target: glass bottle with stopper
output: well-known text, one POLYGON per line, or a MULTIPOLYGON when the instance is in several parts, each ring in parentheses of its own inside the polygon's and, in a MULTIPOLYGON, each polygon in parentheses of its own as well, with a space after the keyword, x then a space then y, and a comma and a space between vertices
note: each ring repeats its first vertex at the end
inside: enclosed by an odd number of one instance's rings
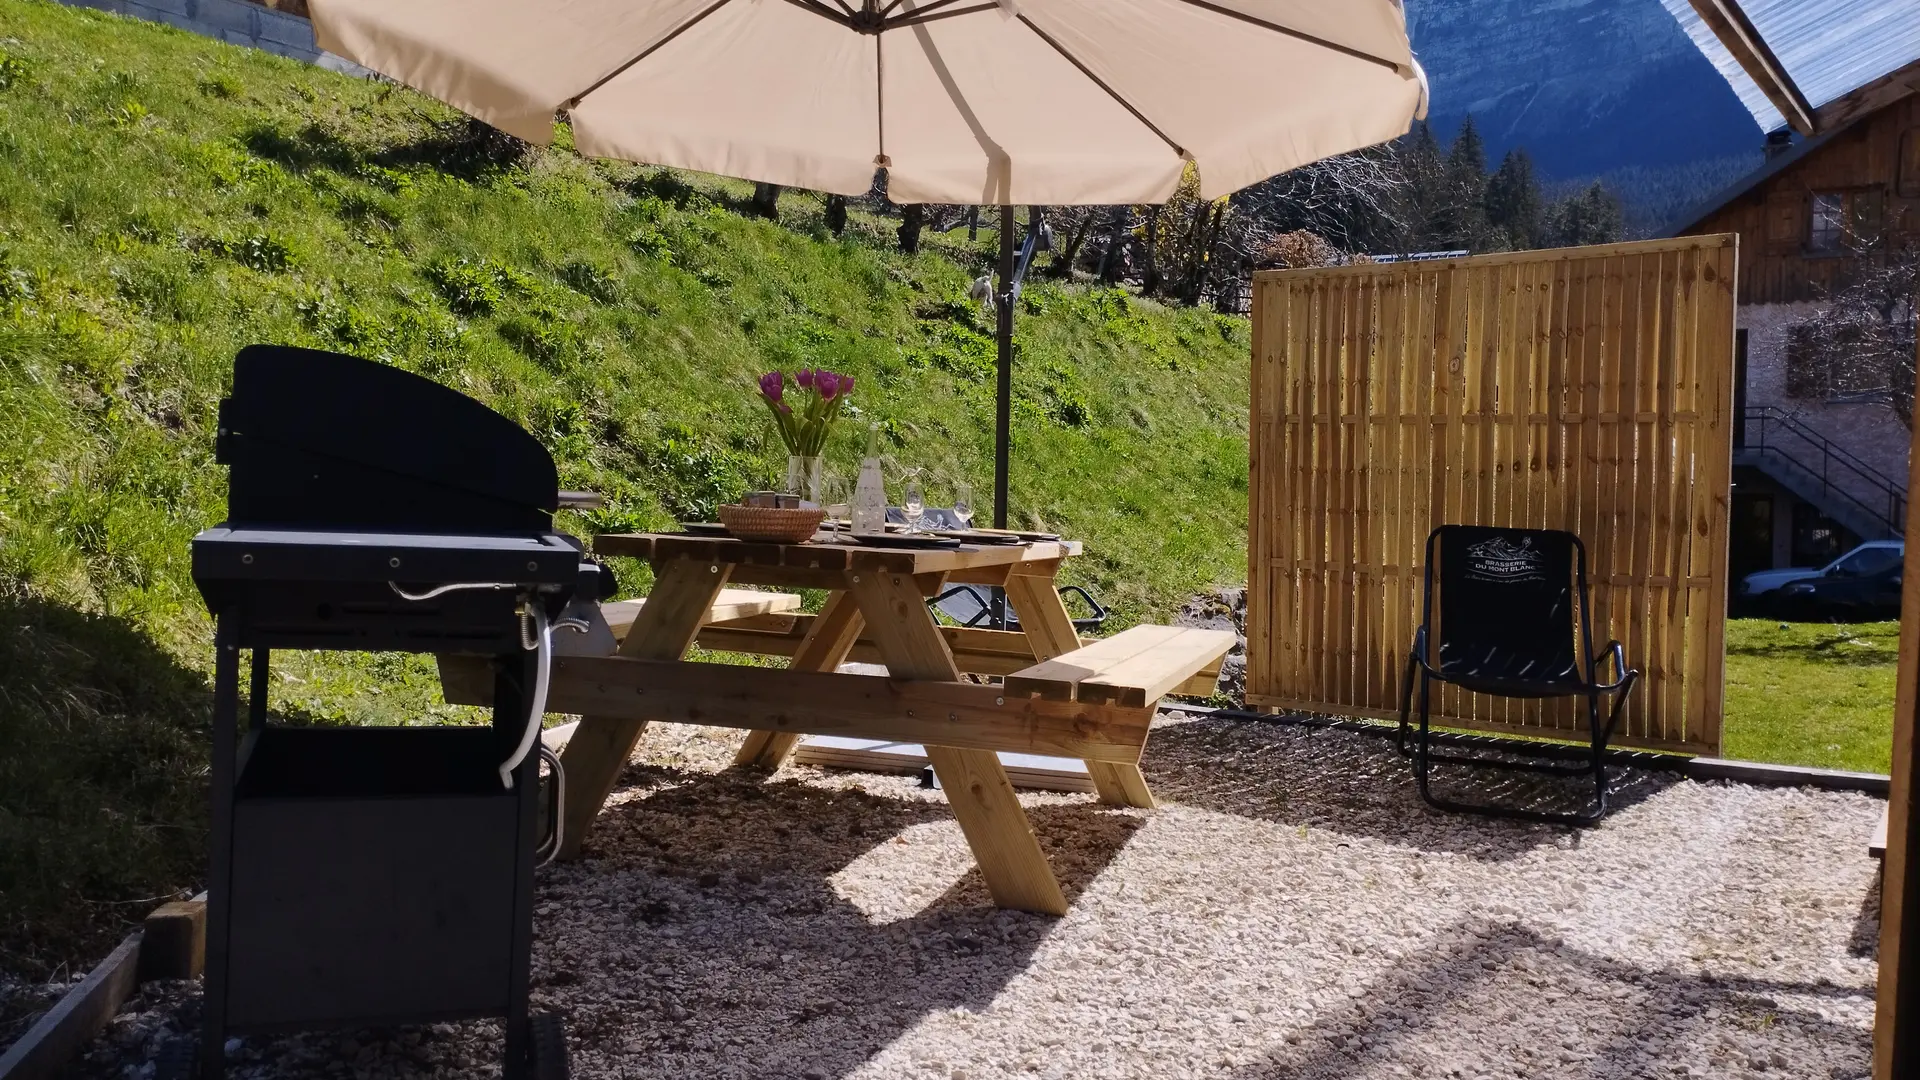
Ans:
POLYGON ((866 446, 856 485, 852 511, 852 533, 857 534, 881 534, 885 532, 886 512, 886 500, 879 453, 880 425, 874 424, 869 429, 866 446))

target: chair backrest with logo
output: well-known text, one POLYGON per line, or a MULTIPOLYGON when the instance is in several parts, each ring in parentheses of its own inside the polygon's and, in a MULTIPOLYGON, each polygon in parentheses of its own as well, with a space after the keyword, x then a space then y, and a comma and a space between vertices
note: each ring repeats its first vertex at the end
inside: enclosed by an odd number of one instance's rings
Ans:
POLYGON ((1449 681, 1500 693, 1584 683, 1591 679, 1585 552, 1576 535, 1563 531, 1444 524, 1429 535, 1425 624, 1429 629, 1429 662, 1449 681))

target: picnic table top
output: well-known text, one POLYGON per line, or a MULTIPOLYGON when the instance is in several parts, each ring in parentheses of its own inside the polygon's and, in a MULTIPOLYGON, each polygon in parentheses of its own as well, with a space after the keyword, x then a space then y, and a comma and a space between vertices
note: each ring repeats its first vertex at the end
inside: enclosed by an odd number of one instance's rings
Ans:
POLYGON ((1018 544, 986 544, 926 549, 845 543, 806 543, 792 544, 749 542, 729 537, 714 537, 672 533, 597 534, 593 545, 596 555, 631 557, 656 562, 685 559, 732 565, 773 566, 812 570, 857 571, 914 575, 1057 560, 1080 553, 1080 544, 1075 541, 1043 541, 1018 544))

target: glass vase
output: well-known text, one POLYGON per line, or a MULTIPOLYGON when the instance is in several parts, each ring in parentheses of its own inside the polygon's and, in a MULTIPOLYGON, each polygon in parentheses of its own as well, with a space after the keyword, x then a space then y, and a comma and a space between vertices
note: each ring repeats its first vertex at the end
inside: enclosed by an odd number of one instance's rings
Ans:
POLYGON ((787 493, 799 495, 805 502, 818 506, 821 500, 822 456, 791 454, 788 459, 785 487, 787 493))

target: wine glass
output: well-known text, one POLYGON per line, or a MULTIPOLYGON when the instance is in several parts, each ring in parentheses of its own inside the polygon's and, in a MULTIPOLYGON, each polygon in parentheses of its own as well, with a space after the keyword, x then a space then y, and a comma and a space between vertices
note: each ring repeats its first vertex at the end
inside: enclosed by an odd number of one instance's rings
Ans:
POLYGON ((920 475, 916 472, 909 476, 906 484, 903 507, 908 533, 917 533, 924 513, 924 493, 920 475))
POLYGON ((962 530, 971 529, 971 524, 974 514, 972 486, 966 481, 959 481, 954 484, 954 501, 952 509, 953 516, 959 521, 962 530))
POLYGON ((849 483, 844 477, 836 473, 823 476, 821 483, 822 502, 828 516, 828 524, 836 542, 840 540, 841 521, 848 516, 850 508, 849 483))

